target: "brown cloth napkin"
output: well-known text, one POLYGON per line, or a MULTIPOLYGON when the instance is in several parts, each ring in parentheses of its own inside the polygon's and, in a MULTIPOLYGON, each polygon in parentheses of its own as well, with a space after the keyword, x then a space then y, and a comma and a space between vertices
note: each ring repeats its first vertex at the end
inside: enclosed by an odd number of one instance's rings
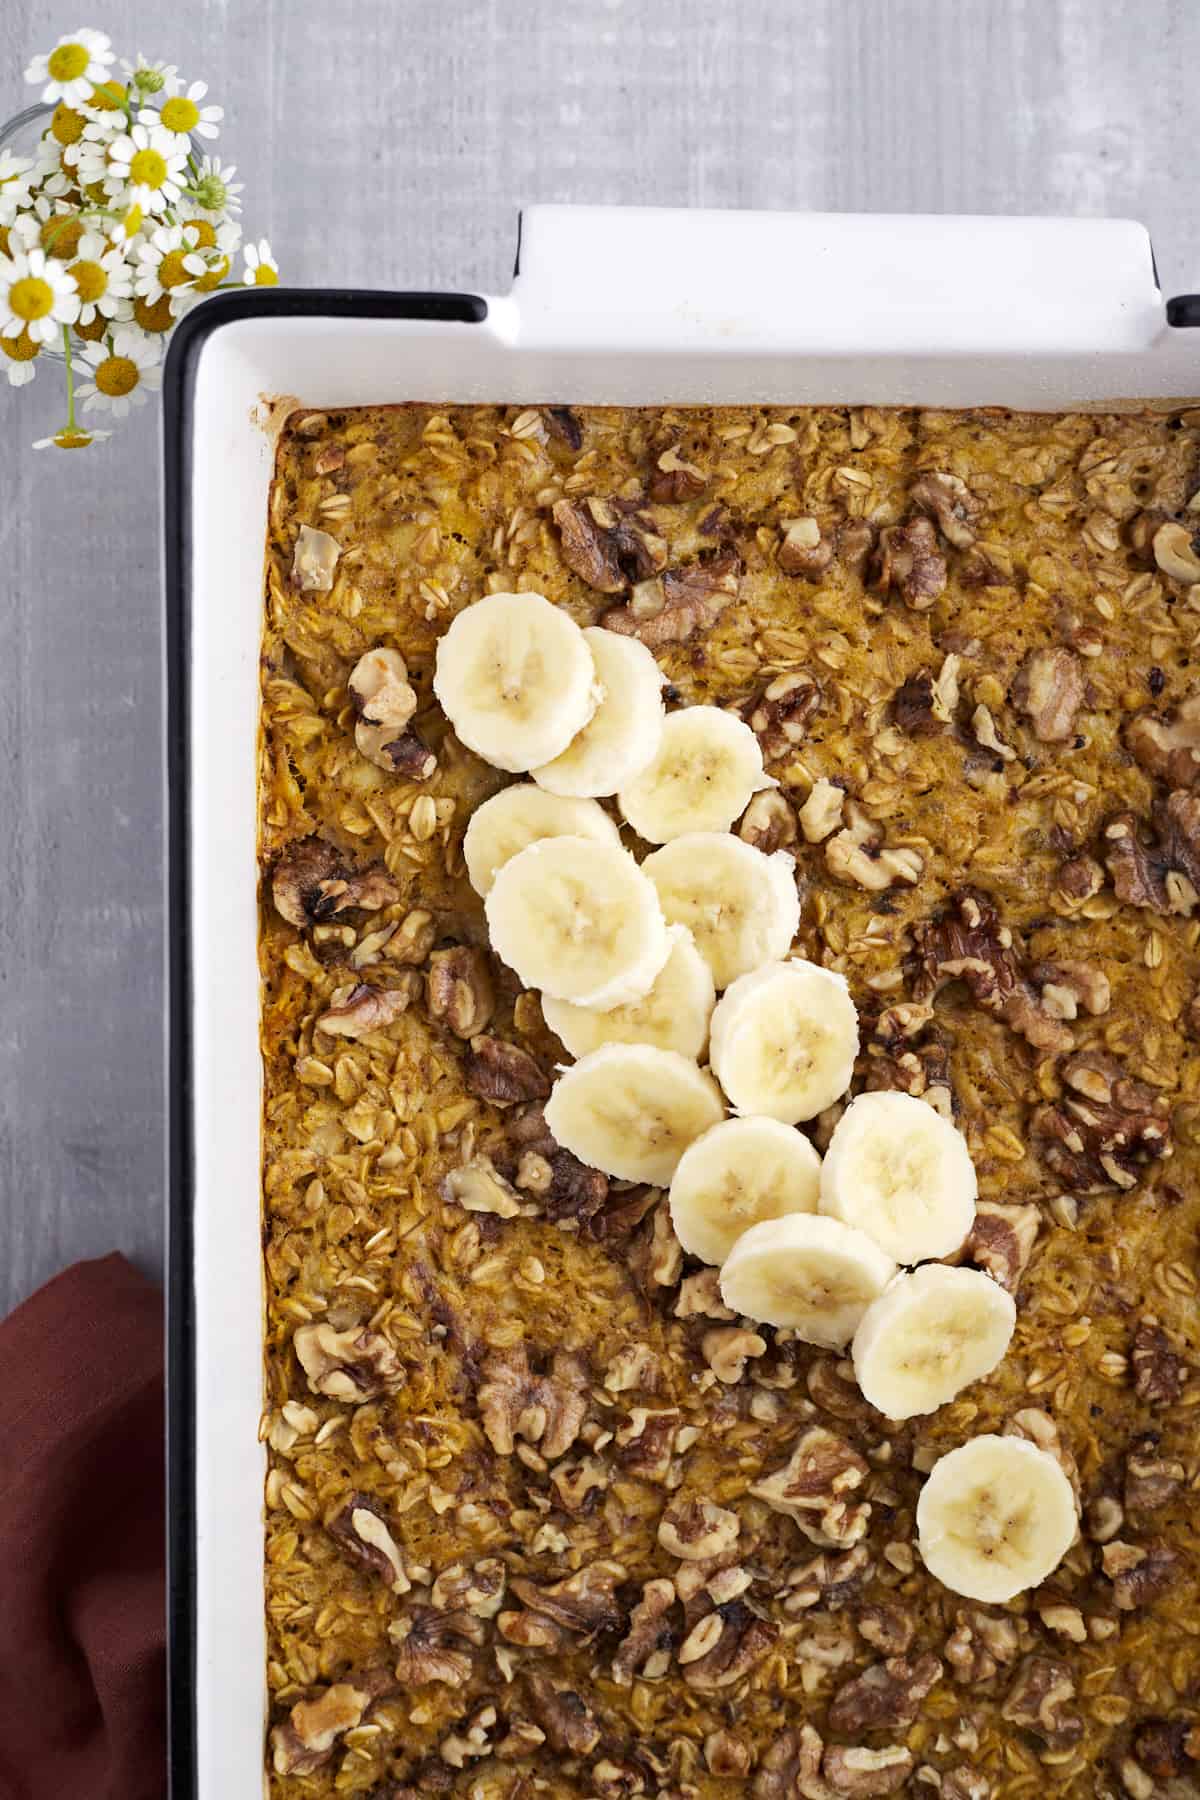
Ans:
POLYGON ((0 1325, 0 1798, 17 1800, 161 1800, 166 1791, 162 1295, 121 1256, 113 1255, 72 1267, 46 1285, 0 1325))

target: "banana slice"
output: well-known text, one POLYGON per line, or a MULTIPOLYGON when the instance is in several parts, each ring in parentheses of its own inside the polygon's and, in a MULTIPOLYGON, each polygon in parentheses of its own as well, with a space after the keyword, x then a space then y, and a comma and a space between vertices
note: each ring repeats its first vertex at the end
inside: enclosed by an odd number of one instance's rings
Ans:
POLYGON ((802 1340, 827 1347, 842 1347, 852 1338, 868 1306, 877 1299, 896 1272, 896 1265, 863 1233, 821 1215, 800 1212, 754 1224, 735 1241, 720 1273, 722 1300, 739 1314, 779 1327, 791 1328, 802 1340))
POLYGON ((674 1052, 640 1044, 608 1044, 589 1053, 560 1075, 545 1106, 545 1122, 556 1141, 587 1165, 622 1180, 667 1186, 685 1149, 724 1115, 717 1084, 696 1063, 674 1052))
POLYGON ((657 754, 634 780, 621 787, 618 798, 623 816, 646 842, 664 844, 687 833, 726 831, 741 814, 756 791, 777 784, 764 771, 759 741, 747 724, 730 713, 714 706, 698 705, 679 710, 666 717, 657 754))
POLYGON ((916 1513, 919 1552, 930 1573, 951 1591, 983 1603, 1004 1603, 1045 1580, 1061 1561, 1076 1536, 1077 1518, 1071 1483, 1055 1457, 1023 1438, 979 1435, 945 1455, 933 1468, 919 1496, 916 1513))
POLYGON ((784 850, 769 856, 729 833, 687 833, 647 857, 642 866, 656 887, 668 921, 688 925, 700 951, 712 969, 717 990, 725 988, 739 976, 787 953, 798 928, 800 909, 794 878, 794 859, 784 850))
POLYGON ((706 1047, 715 996, 712 975, 685 926, 668 927, 671 949, 664 966, 643 998, 601 1013, 544 995, 542 1005, 545 1021, 573 1057, 581 1057, 604 1044, 616 1042, 650 1044, 698 1061, 706 1047))
POLYGON ((526 985, 575 1004, 605 1010, 636 1000, 650 990, 672 947, 654 887, 623 848, 577 836, 544 838, 527 846, 499 869, 484 905, 492 947, 526 985))
POLYGON ((584 837, 619 847, 620 837, 616 824, 594 800, 559 797, 531 783, 514 783, 481 804, 471 816, 463 840, 463 852, 470 884, 482 898, 487 895, 500 868, 531 843, 550 837, 566 836, 584 837))
POLYGON ((790 1125, 811 1119, 843 1095, 849 1086, 859 1045, 857 1014, 844 977, 801 959, 772 963, 741 976, 729 986, 714 1011, 711 1028, 710 1063, 732 1106, 739 1112, 765 1114, 790 1125))
POLYGON ((676 1234, 685 1250, 711 1264, 722 1265, 737 1239, 753 1224, 795 1213, 816 1213, 821 1162, 811 1142, 796 1130, 769 1117, 745 1117, 725 1120, 696 1140, 684 1153, 670 1186, 669 1206, 676 1234))
POLYGON ((1016 1309, 1012 1296, 989 1276, 979 1270, 931 1263, 899 1276, 867 1310, 853 1338, 852 1358, 859 1387, 869 1403, 894 1421, 932 1412, 975 1381, 993 1371, 1005 1355, 1015 1327, 1016 1309))
POLYGON ((462 743, 492 765, 511 772, 523 772, 556 758, 591 719, 600 695, 595 666, 582 631, 569 616, 535 592, 489 594, 458 613, 438 645, 433 685, 435 694, 462 743))
POLYGON ((558 757, 532 771, 535 782, 554 794, 590 797, 612 795, 651 763, 660 748, 665 716, 662 689, 666 680, 651 651, 639 641, 600 627, 585 628, 583 636, 591 652, 602 695, 591 720, 558 757))
POLYGON ((897 1261, 910 1264, 947 1256, 960 1247, 974 1222, 977 1191, 976 1173, 964 1139, 952 1124, 921 1099, 895 1092, 873 1092, 857 1096, 837 1123, 822 1165, 820 1210, 864 1231, 897 1261))

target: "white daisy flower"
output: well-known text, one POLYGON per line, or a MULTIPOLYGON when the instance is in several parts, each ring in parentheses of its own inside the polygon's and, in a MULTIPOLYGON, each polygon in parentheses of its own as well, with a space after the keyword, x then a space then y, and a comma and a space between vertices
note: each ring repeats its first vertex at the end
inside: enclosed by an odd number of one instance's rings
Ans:
POLYGON ((25 81, 36 84, 43 83, 41 99, 48 103, 63 100, 69 105, 79 104, 90 97, 92 87, 105 81, 114 56, 108 36, 93 30, 81 30, 60 39, 48 54, 35 57, 25 70, 25 81))
POLYGON ((47 344, 58 338, 62 326, 74 323, 80 307, 74 279, 60 262, 47 256, 41 248, 33 248, 0 258, 0 336, 14 339, 25 329, 34 343, 47 344))
POLYGON ((279 275, 278 266, 273 257, 268 240, 262 238, 256 243, 252 241, 245 246, 243 252, 244 264, 243 285, 277 285, 279 275))
POLYGON ((173 93, 172 83, 176 82, 177 66, 150 62, 140 52, 134 64, 122 58, 121 67, 128 85, 144 96, 166 90, 173 93))
POLYGON ((111 438, 113 432, 95 429, 68 426, 63 428, 52 437, 34 441, 33 445, 35 449, 54 447, 62 449, 80 449, 111 438))
POLYGON ((15 337, 0 336, 0 352, 3 352, 5 370, 9 385, 15 388, 23 386, 34 380, 36 372, 36 360, 40 353, 41 345, 30 337, 29 333, 24 330, 15 337))
POLYGON ((162 371, 159 362, 159 347, 147 334, 121 326, 112 334, 111 346, 100 342, 85 344, 81 358, 92 370, 92 379, 75 390, 85 410, 110 410, 115 418, 122 418, 133 408, 144 404, 149 391, 156 391, 161 383, 162 371))
POLYGON ((186 180, 187 145, 172 133, 157 126, 148 127, 138 123, 127 133, 115 139, 109 147, 105 185, 110 193, 128 191, 128 198, 148 212, 159 213, 177 203, 186 180))
POLYGON ((187 192, 202 214, 215 218, 221 215, 236 215, 242 211, 241 195, 245 184, 233 180, 237 165, 223 164, 219 158, 207 155, 200 159, 198 170, 187 192))
POLYGON ((202 137, 213 138, 219 136, 219 123, 224 117, 223 107, 215 106, 202 107, 199 103, 208 91, 207 83, 195 82, 184 92, 172 91, 159 110, 147 109, 138 114, 140 122, 146 125, 160 125, 165 129, 186 140, 194 133, 202 137))
POLYGON ((0 149, 0 225, 10 225, 19 209, 28 202, 32 183, 33 161, 0 149))
POLYGON ((138 250, 134 286, 135 294, 151 306, 165 294, 170 295, 172 313, 178 316, 192 296, 187 292, 206 273, 207 263, 197 250, 198 234, 196 226, 158 226, 138 250))
POLYGON ((109 247, 106 240, 95 231, 87 231, 80 240, 75 259, 68 267, 74 277, 80 302, 79 324, 90 325, 99 316, 107 320, 122 319, 131 316, 134 272, 119 249, 109 247))

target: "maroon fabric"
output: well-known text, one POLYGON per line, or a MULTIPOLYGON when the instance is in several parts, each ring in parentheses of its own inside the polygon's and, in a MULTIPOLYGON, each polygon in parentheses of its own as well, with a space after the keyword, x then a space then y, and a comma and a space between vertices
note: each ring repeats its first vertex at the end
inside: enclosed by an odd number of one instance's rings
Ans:
POLYGON ((76 1265, 50 1282, 0 1325, 0 1798, 7 1800, 161 1800, 166 1790, 162 1295, 122 1257, 114 1256, 76 1265))

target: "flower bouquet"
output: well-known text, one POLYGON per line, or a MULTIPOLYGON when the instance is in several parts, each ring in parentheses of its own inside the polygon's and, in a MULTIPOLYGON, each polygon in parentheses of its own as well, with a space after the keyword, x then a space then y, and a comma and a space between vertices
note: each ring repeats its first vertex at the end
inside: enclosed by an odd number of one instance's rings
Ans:
POLYGON ((36 447, 82 448, 111 435, 79 417, 99 413, 120 420, 158 387, 167 337, 182 314, 205 295, 222 287, 275 284, 279 273, 266 239, 243 244, 240 222, 242 182, 207 148, 218 135, 223 109, 207 103, 206 83, 184 84, 173 66, 138 58, 115 75, 109 38, 96 31, 80 29, 29 63, 26 80, 41 87, 42 104, 0 135, 0 360, 13 386, 25 385, 46 362, 58 364, 65 379, 66 417, 62 427, 36 447), (31 120, 45 123, 31 155, 18 155, 3 144, 31 120), (231 273, 240 249, 243 265, 241 283, 231 273))

